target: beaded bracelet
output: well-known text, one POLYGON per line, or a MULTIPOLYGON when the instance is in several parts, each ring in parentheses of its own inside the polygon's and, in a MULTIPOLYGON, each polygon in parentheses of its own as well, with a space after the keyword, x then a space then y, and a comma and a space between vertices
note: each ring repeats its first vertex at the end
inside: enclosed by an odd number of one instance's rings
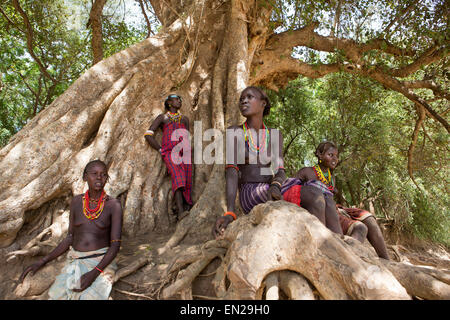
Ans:
POLYGON ((116 242, 120 242, 123 240, 119 239, 115 240, 117 239, 115 239, 110 241, 111 243, 116 242))
POLYGON ((227 164, 229 165, 226 165, 225 169, 232 168, 233 168, 237 171, 239 171, 239 168, 235 165, 231 164, 227 164))
POLYGON ((101 272, 99 273, 103 273, 103 270, 102 270, 96 266, 95 269, 99 271, 101 272))
POLYGON ((235 213, 230 211, 228 211, 223 215, 225 216, 229 215, 233 217, 233 220, 236 220, 237 218, 235 213))
POLYGON ((280 182, 279 182, 275 180, 276 181, 273 181, 269 184, 272 186, 273 185, 277 185, 280 189, 282 185, 280 182))
POLYGON ((147 130, 144 135, 145 136, 150 135, 148 136, 153 136, 154 135, 154 131, 152 130, 147 130))

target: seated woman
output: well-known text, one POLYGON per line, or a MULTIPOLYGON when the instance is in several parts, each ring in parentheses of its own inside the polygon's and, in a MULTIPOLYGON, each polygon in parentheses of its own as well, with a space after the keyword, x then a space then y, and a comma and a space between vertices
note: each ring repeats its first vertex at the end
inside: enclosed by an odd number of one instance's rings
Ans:
POLYGON ((114 260, 120 248, 122 224, 122 209, 119 200, 109 197, 103 189, 108 179, 108 174, 106 164, 98 159, 88 163, 84 169, 83 180, 87 182, 89 188, 86 193, 75 196, 72 201, 70 207, 68 234, 57 247, 41 260, 26 268, 20 277, 19 282, 22 282, 28 273, 34 274, 46 264, 69 250, 66 260, 66 264, 61 273, 56 278, 48 293, 51 300, 107 300, 112 288, 112 282, 117 266, 114 260))
POLYGON ((331 230, 340 234, 343 233, 342 229, 336 209, 336 205, 333 199, 333 194, 338 191, 334 186, 335 182, 330 172, 330 168, 334 169, 338 163, 336 146, 330 142, 322 142, 316 150, 315 154, 318 159, 319 164, 313 167, 305 167, 301 169, 296 173, 295 177, 301 180, 305 185, 314 187, 321 192, 321 197, 323 197, 325 202, 324 210, 320 213, 318 213, 320 219, 325 221, 325 225, 331 230))
POLYGON ((177 219, 180 220, 188 215, 189 211, 193 204, 191 197, 192 183, 192 165, 190 159, 190 152, 189 139, 184 140, 182 133, 178 140, 172 140, 172 136, 175 131, 180 129, 188 134, 189 130, 189 119, 185 116, 181 115, 179 111, 182 106, 182 98, 175 94, 171 94, 165 100, 164 104, 166 112, 157 116, 144 135, 146 140, 153 149, 157 150, 161 155, 171 177, 172 185, 172 190, 177 208, 177 219), (163 135, 161 145, 157 141, 153 135, 158 128, 162 128, 163 135), (172 151, 176 152, 176 147, 181 141, 184 145, 179 154, 172 155, 172 151), (172 160, 178 157, 182 159, 181 163, 176 163, 172 160), (189 154, 183 154, 183 150, 189 151, 189 154), (187 156, 190 161, 183 161, 187 156))
MULTIPOLYGON (((337 192, 334 178, 332 174, 338 163, 338 149, 334 143, 327 141, 319 144, 316 150, 315 154, 318 159, 318 164, 313 167, 307 167, 303 168, 297 172, 296 177, 305 181, 305 184, 313 186, 322 191, 326 200, 325 212, 338 212, 340 227, 345 235, 348 235, 362 242, 367 237, 369 241, 381 258, 389 259, 385 243, 380 229, 374 216, 369 212, 361 209, 353 208, 346 208, 334 202, 333 197, 337 192)), ((326 217, 334 215, 323 213, 326 217)), ((329 221, 327 219, 327 226, 331 229, 328 225, 329 221)))
MULTIPOLYGON (((238 189, 241 207, 246 215, 255 205, 271 200, 285 200, 300 205, 317 217, 324 211, 325 205, 321 192, 312 186, 302 186, 302 181, 292 178, 287 178, 283 166, 283 139, 280 132, 276 129, 269 129, 264 125, 263 118, 270 110, 270 102, 265 92, 256 87, 246 87, 240 96, 239 105, 240 112, 246 119, 245 124, 228 127, 227 132, 226 195, 227 211, 224 215, 218 218, 213 229, 213 234, 216 238, 222 235, 229 224, 236 219, 235 208, 235 201, 238 189)), ((325 224, 325 219, 320 220, 325 224)))

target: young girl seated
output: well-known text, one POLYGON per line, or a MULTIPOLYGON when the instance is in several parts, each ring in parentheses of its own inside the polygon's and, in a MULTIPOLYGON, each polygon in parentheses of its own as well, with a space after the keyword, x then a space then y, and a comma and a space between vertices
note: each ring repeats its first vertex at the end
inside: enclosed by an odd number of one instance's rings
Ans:
POLYGON ((306 167, 301 169, 297 172, 296 177, 304 181, 306 185, 310 185, 315 187, 322 192, 326 200, 326 206, 324 214, 327 217, 326 224, 329 229, 340 228, 345 235, 348 235, 362 242, 367 238, 381 258, 389 259, 383 236, 374 216, 369 212, 361 209, 353 208, 346 208, 334 202, 333 197, 337 192, 334 178, 332 174, 338 163, 338 159, 339 155, 337 147, 334 143, 326 141, 319 144, 316 150, 315 154, 318 159, 318 164, 312 167, 306 167), (338 216, 338 222, 335 219, 329 220, 328 217, 335 217, 338 216))
MULTIPOLYGON (((263 118, 270 110, 270 102, 265 92, 256 87, 247 87, 241 94, 239 102, 239 110, 246 120, 243 124, 229 127, 227 131, 226 199, 227 203, 227 212, 216 220, 213 230, 213 236, 217 237, 221 236, 229 224, 237 218, 235 212, 235 200, 239 189, 240 204, 245 214, 249 213, 252 208, 258 204, 271 200, 285 200, 303 207, 317 217, 324 210, 325 202, 317 199, 323 198, 321 192, 312 186, 302 186, 302 181, 294 178, 287 178, 283 166, 283 139, 280 132, 276 129, 270 129, 265 126, 263 118), (270 155, 270 159, 264 159, 263 154, 270 155)), ((320 220, 325 223, 324 219, 320 220)))
POLYGON ((70 207, 69 224, 67 237, 52 251, 39 261, 25 269, 18 282, 22 282, 30 271, 33 275, 46 264, 69 250, 66 260, 66 264, 61 273, 50 288, 48 293, 51 300, 107 300, 112 288, 112 282, 117 266, 114 260, 120 248, 122 224, 122 209, 119 200, 108 196, 103 189, 108 179, 108 174, 106 164, 98 159, 88 163, 84 169, 83 180, 87 182, 89 190, 73 198, 70 207))

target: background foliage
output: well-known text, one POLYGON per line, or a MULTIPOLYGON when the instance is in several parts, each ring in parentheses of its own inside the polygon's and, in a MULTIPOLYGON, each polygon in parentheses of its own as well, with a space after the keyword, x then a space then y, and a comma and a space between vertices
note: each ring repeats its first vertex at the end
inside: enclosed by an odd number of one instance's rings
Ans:
MULTIPOLYGON (((92 65, 91 34, 88 24, 91 1, 85 0, 66 1, 62 0, 18 1, 30 21, 33 37, 33 51, 52 78, 47 77, 40 69, 27 48, 27 28, 22 17, 12 5, 10 1, 0 0, 0 35, 0 147, 6 145, 9 139, 40 111, 44 109, 57 97, 63 92, 85 71, 92 65)), ((123 1, 109 0, 103 11, 103 45, 105 58, 143 40, 147 33, 145 24, 136 25, 132 20, 128 19, 130 12, 130 6, 136 6, 135 1, 128 1, 128 8, 123 1)))
POLYGON ((351 206, 362 206, 369 210, 369 200, 373 203, 377 216, 385 221, 391 221, 397 230, 413 232, 421 237, 448 244, 450 227, 449 219, 448 158, 448 136, 441 127, 430 124, 427 129, 427 136, 421 133, 414 156, 414 176, 419 188, 411 180, 406 167, 408 150, 415 121, 414 105, 401 95, 387 90, 370 80, 339 72, 317 80, 299 78, 291 82, 288 87, 278 93, 270 92, 273 107, 266 121, 269 126, 281 128, 284 135, 285 157, 285 166, 290 177, 301 168, 317 163, 314 152, 318 144, 324 140, 331 140, 337 144, 340 154, 340 162, 335 172, 338 187, 342 195, 341 202, 351 206))

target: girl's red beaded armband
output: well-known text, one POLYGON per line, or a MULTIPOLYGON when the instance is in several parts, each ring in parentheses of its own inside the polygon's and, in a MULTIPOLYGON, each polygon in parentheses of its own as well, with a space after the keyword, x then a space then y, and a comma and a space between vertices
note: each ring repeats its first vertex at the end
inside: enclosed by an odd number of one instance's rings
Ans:
POLYGON ((233 217, 234 221, 235 220, 237 219, 236 214, 230 211, 228 211, 223 215, 225 216, 229 215, 233 217))

